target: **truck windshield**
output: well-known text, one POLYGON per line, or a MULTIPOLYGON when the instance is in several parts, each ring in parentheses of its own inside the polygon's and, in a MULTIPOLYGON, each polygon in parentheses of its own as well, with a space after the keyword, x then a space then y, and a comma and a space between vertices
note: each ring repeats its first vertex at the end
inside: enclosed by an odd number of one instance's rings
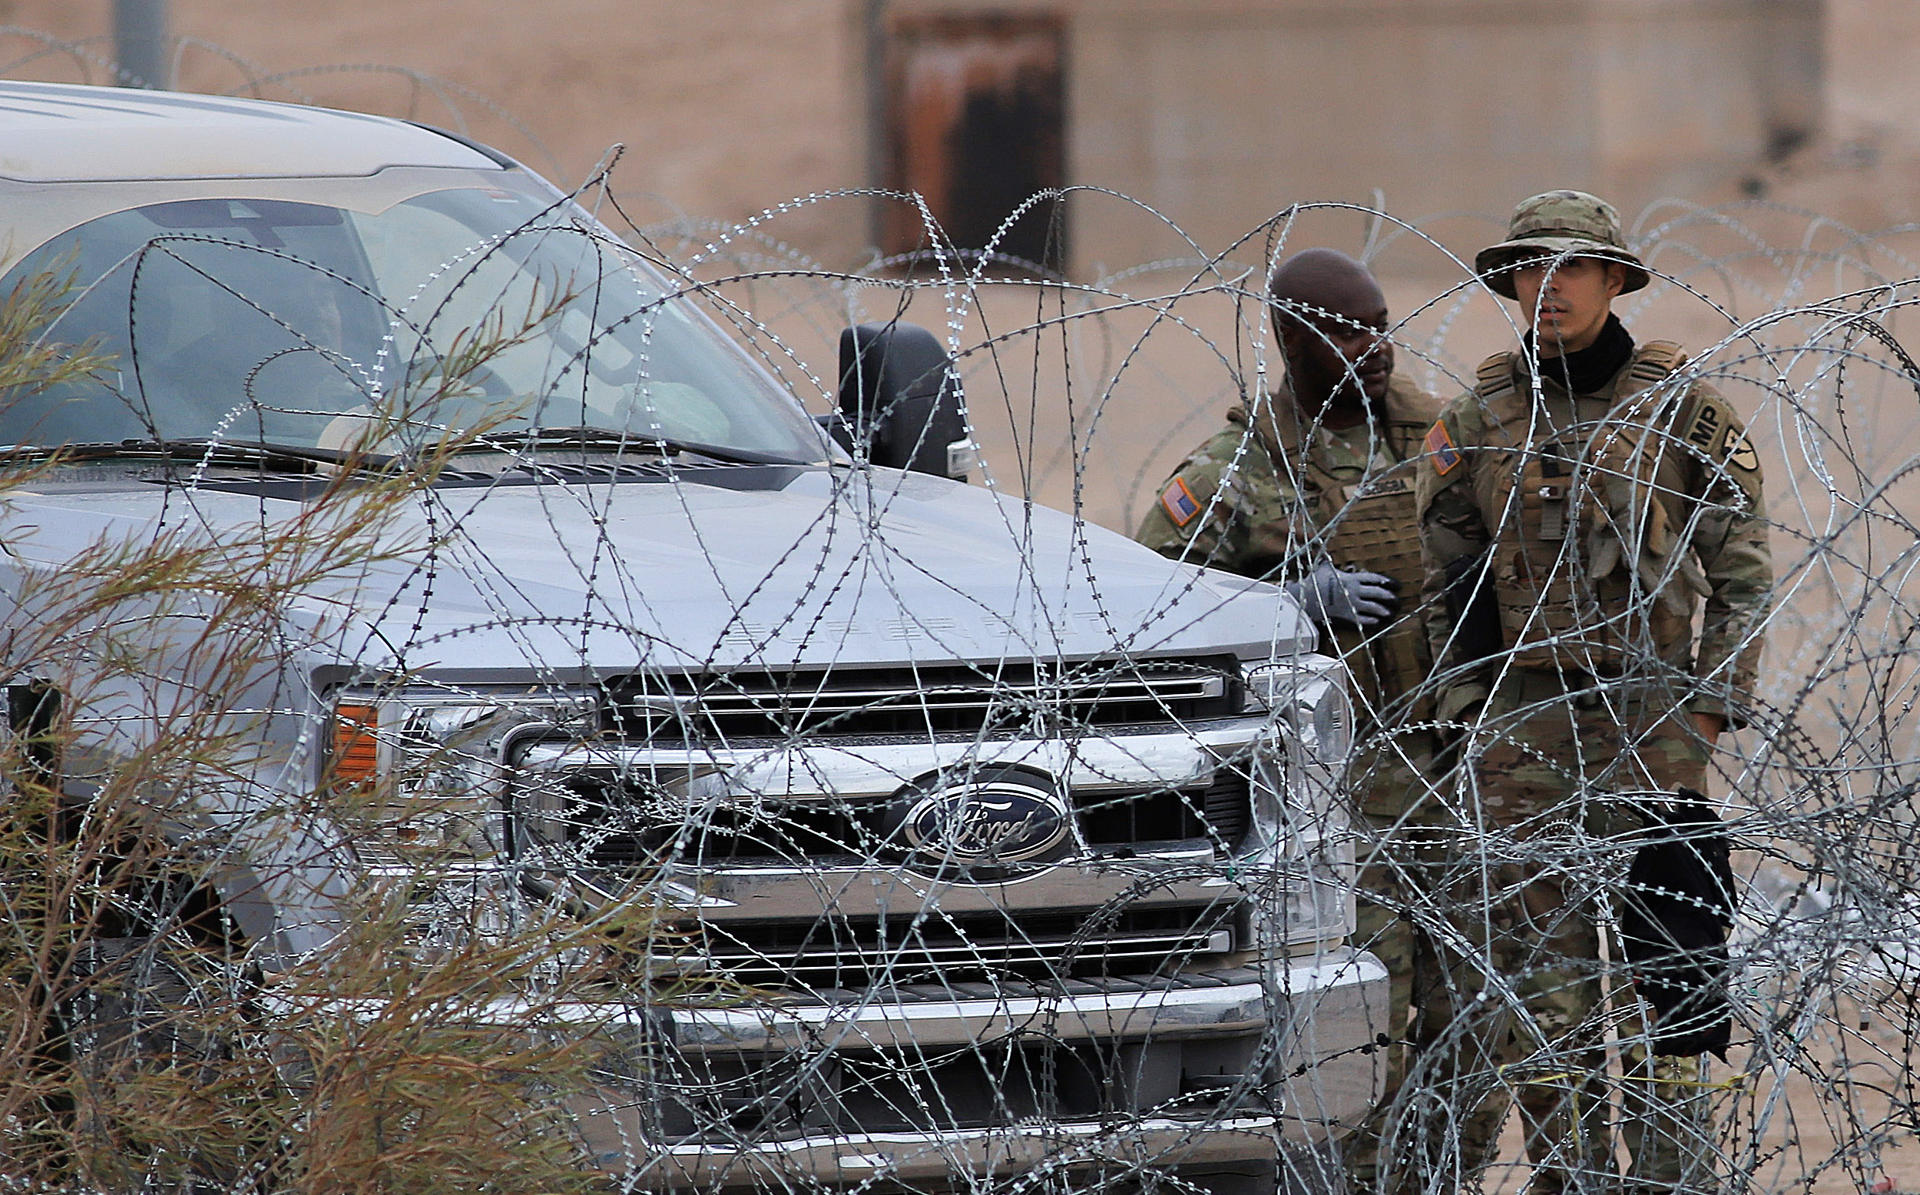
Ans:
POLYGON ((88 378, 38 391, 23 389, 0 398, 0 444, 35 446, 206 438, 387 453, 488 433, 539 433, 543 428, 604 429, 613 439, 713 447, 733 459, 818 461, 825 451, 799 404, 657 273, 578 208, 531 186, 489 184, 431 190, 374 212, 282 199, 205 197, 146 204, 90 219, 39 245, 0 280, 0 295, 42 271, 70 280, 69 304, 46 333, 59 344, 93 344, 108 363, 88 378))

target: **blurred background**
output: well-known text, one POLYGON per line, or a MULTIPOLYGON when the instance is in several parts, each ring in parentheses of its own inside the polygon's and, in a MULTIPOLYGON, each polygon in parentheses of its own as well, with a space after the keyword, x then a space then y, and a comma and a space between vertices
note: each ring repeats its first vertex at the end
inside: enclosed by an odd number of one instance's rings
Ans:
MULTIPOLYGON (((1015 205, 1041 189, 1071 184, 1107 188, 1149 205, 1204 249, 1219 252, 1291 202, 1330 199, 1378 205, 1424 224, 1446 213, 1503 213, 1516 198, 1556 185, 1595 190, 1632 214, 1656 198, 1709 204, 1756 196, 1811 207, 1855 227, 1876 228, 1920 217, 1920 81, 1908 67, 1920 37, 1920 7, 1909 0, 1268 0, 555 0, 537 5, 454 0, 333 0, 325 5, 260 0, 0 0, 0 21, 16 27, 0 45, 9 76, 110 83, 118 67, 183 89, 300 98, 462 126, 566 182, 578 182, 615 142, 628 146, 624 189, 701 216, 737 222, 789 196, 867 186, 919 191, 956 244, 982 247, 1015 205)), ((1002 240, 1006 251, 1082 275, 1175 251, 1181 238, 1121 205, 1070 202, 1062 215, 1041 204, 1002 240)), ((784 223, 787 242, 834 266, 916 247, 921 225, 899 207, 872 201, 863 212, 826 208, 784 223)), ((1436 269, 1412 252, 1382 266, 1407 273, 1436 269)))

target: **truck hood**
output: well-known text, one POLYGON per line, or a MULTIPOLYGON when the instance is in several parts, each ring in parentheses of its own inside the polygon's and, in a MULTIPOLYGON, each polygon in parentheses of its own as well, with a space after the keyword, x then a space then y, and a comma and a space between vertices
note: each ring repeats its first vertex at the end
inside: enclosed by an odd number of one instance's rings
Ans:
MULTIPOLYGON (((433 672, 481 680, 525 676, 529 667, 552 679, 646 666, 690 669, 1091 657, 1111 653, 1268 655, 1313 650, 1316 633, 1279 589, 1220 573, 1172 563, 1120 536, 1044 507, 942 479, 885 470, 765 469, 751 485, 724 469, 685 469, 667 481, 426 486, 382 505, 362 552, 300 580, 285 594, 286 620, 321 658, 367 671, 433 672)), ((351 507, 352 495, 315 502, 316 488, 224 483, 215 488, 137 481, 122 486, 41 484, 3 498, 15 561, 56 571, 78 553, 175 534, 184 542, 219 542, 224 554, 267 553, 272 538, 300 534, 351 507)))

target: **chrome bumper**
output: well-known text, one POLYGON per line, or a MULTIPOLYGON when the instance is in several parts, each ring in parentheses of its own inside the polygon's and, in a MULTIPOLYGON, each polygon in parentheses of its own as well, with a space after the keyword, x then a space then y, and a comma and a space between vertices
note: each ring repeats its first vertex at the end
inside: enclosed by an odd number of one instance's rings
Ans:
MULTIPOLYGON (((879 1178, 924 1180, 1048 1168, 1063 1170, 1160 1169, 1276 1158, 1290 1143, 1321 1142, 1338 1135, 1367 1110, 1377 1095, 1367 1008, 1385 1006, 1386 972, 1371 955, 1341 947, 1318 955, 1118 990, 943 998, 927 993, 865 1004, 655 1009, 650 1016, 583 1004, 567 1006, 562 1016, 607 1043, 611 1081, 571 1102, 595 1164, 639 1188, 665 1190, 783 1184, 838 1185, 879 1178), (679 1057, 823 1057, 837 1050, 904 1049, 920 1055, 1039 1037, 1061 1043, 1149 1043, 1171 1061, 1173 1099, 1143 1092, 1138 1111, 1000 1125, 901 1132, 743 1132, 691 1142, 659 1139, 645 1056, 668 1042, 679 1057), (1183 1051, 1233 1052, 1243 1046, 1265 1062, 1273 1081, 1254 1092, 1242 1073, 1240 1097, 1208 1108, 1179 1097, 1183 1051)), ((1125 988, 1122 982, 1096 981, 1079 988, 1125 988)))
POLYGON ((1262 1116, 1214 1120, 1143 1119, 1099 1124, 1080 1123, 929 1134, 881 1134, 814 1137, 756 1144, 725 1152, 702 1146, 676 1146, 640 1155, 629 1165, 607 1158, 602 1164, 639 1190, 751 1187, 786 1190, 789 1183, 845 1185, 881 1179, 955 1182, 963 1176, 1001 1175, 1040 1170, 1056 1171, 1170 1169, 1214 1163, 1275 1159, 1282 1153, 1276 1117, 1262 1116))

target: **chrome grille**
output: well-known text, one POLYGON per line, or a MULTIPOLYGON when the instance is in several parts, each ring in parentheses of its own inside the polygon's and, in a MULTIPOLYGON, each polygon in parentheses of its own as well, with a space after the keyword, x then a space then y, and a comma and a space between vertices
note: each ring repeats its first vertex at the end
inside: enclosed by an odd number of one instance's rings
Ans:
MULTIPOLYGON (((883 800, 764 800, 737 806, 720 803, 688 818, 640 820, 629 811, 646 806, 615 777, 582 772, 565 781, 576 802, 563 818, 588 867, 617 870, 667 861, 692 866, 898 862, 899 847, 886 841, 883 800)), ((1097 854, 1158 844, 1206 842, 1222 855, 1240 849, 1251 821, 1249 780, 1243 763, 1221 764, 1210 781, 1200 785, 1073 793, 1071 799, 1083 843, 1097 854)))
POLYGON ((607 685, 606 731, 629 741, 731 741, 735 739, 896 735, 1022 733, 1037 726, 1052 734, 1074 726, 1151 725, 1227 716, 1238 711, 1237 662, 1226 658, 1176 661, 1099 660, 1062 664, 1019 662, 990 666, 899 667, 782 673, 743 669, 721 674, 638 674, 607 685))
POLYGON ((1239 849, 1251 824, 1251 786, 1244 762, 1220 765, 1211 782, 1203 786, 1148 789, 1129 792, 1076 794, 1074 804, 1084 842, 1097 849, 1166 842, 1207 841, 1220 853, 1239 849))
POLYGON ((1043 982, 1114 975, 1149 975, 1191 965, 1196 958, 1232 952, 1237 936, 1235 903, 1214 903, 1111 910, 1015 911, 950 914, 932 908, 919 915, 847 917, 827 913, 812 919, 749 923, 706 921, 694 933, 697 949, 713 970, 748 985, 812 990, 955 981, 981 977, 1043 982))

